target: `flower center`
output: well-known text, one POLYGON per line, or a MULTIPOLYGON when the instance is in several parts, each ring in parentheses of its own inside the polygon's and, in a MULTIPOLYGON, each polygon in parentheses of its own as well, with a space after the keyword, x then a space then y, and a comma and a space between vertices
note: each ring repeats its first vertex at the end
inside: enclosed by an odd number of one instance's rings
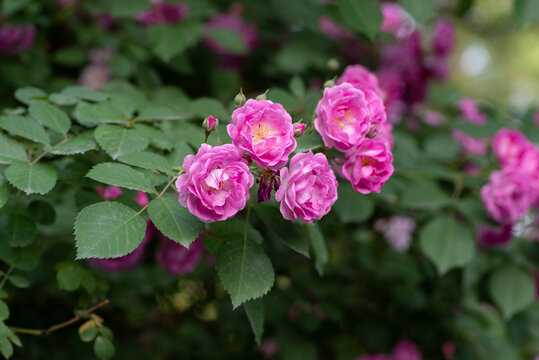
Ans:
POLYGON ((362 157, 361 159, 361 163, 362 167, 367 166, 372 166, 376 163, 375 159, 374 159, 370 157, 362 157))
POLYGON ((354 121, 354 117, 351 111, 349 110, 345 110, 343 116, 341 117, 335 118, 334 121, 340 129, 341 128, 347 127, 354 121))
POLYGON ((264 142, 266 138, 271 137, 273 134, 272 129, 268 126, 262 122, 261 122, 257 124, 252 128, 252 140, 254 144, 262 142, 264 142))

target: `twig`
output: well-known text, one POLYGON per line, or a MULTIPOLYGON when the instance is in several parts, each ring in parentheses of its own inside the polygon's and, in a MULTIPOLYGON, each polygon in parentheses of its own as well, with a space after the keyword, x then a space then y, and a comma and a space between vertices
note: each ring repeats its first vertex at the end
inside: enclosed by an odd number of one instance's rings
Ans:
POLYGON ((42 336, 46 336, 53 332, 73 324, 84 318, 91 313, 92 313, 111 302, 107 299, 86 310, 74 317, 66 321, 52 326, 46 329, 32 329, 16 327, 8 326, 14 332, 27 334, 31 335, 42 336))
MULTIPOLYGON (((30 165, 33 165, 40 160, 46 155, 50 152, 47 151, 44 151, 44 152, 37 157, 37 158, 30 162, 30 165)), ((66 137, 64 137, 64 139, 60 141, 60 142, 53 146, 53 148, 61 145, 67 141, 69 139, 66 137)))
POLYGON ((14 265, 10 265, 9 269, 7 271, 2 279, 2 281, 0 283, 0 289, 2 289, 9 277, 14 268, 14 265))

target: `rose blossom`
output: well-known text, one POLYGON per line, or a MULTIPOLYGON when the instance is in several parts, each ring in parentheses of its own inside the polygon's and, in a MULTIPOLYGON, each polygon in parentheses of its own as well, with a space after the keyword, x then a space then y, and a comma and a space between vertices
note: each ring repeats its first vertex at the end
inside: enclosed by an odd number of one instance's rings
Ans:
POLYGON ((280 175, 281 184, 275 195, 275 199, 280 203, 280 209, 284 218, 295 222, 299 218, 304 222, 309 223, 316 219, 320 219, 329 212, 332 206, 337 199, 337 188, 338 184, 325 155, 321 153, 313 154, 310 149, 309 152, 297 154, 292 157, 289 168, 281 168, 280 175))
POLYGON ((476 101, 470 98, 463 98, 459 100, 458 105, 460 111, 463 118, 469 122, 478 125, 484 125, 487 119, 487 115, 482 112, 479 108, 476 101))
POLYGON ((409 36, 414 29, 414 22, 403 8, 397 4, 393 3, 381 3, 381 9, 383 16, 383 21, 380 27, 380 31, 391 33, 396 37, 401 39, 409 36))
POLYGON ((139 22, 146 26, 161 24, 173 25, 178 23, 187 17, 189 10, 189 5, 182 3, 170 3, 154 2, 154 6, 151 8, 138 14, 136 18, 139 22))
POLYGON ((389 150, 393 149, 394 143, 394 138, 392 132, 393 128, 392 124, 386 122, 382 125, 377 134, 375 138, 377 142, 378 141, 384 143, 389 150))
POLYGON ((372 192, 380 192, 381 188, 393 173, 394 169, 392 164, 393 160, 392 154, 384 143, 373 139, 367 139, 360 148, 349 151, 346 155, 346 160, 343 166, 343 174, 351 183, 355 191, 365 194, 372 192))
POLYGON ((164 236, 162 236, 161 242, 156 254, 156 260, 161 267, 167 270, 168 273, 172 275, 182 275, 190 273, 197 267, 200 262, 204 248, 200 236, 187 248, 176 242, 164 236))
POLYGON ((254 184, 254 177, 250 172, 246 160, 242 158, 235 147, 230 144, 213 147, 207 144, 202 144, 196 155, 188 155, 185 159, 182 166, 185 174, 181 175, 176 182, 176 187, 179 192, 179 202, 202 221, 207 222, 221 221, 229 218, 245 207, 246 202, 249 198, 249 188, 254 184))
POLYGON ((266 100, 257 100, 249 99, 243 106, 236 109, 232 114, 232 124, 227 125, 227 130, 234 144, 239 150, 248 152, 252 159, 260 166, 276 170, 287 164, 289 155, 295 150, 297 143, 294 137, 295 130, 293 125, 291 116, 285 110, 282 105, 266 100))
POLYGON ((539 149, 524 137, 524 135, 518 131, 504 128, 499 130, 494 137, 492 144, 493 150, 503 168, 507 167, 518 168, 518 170, 532 175, 536 178, 539 177, 539 149))
POLYGON ((512 224, 505 224, 500 228, 494 228, 484 225, 480 224, 478 227, 477 241, 483 246, 489 248, 507 244, 511 240, 512 236, 512 224))
POLYGON ((399 343, 394 347, 393 352, 393 360, 422 360, 422 357, 417 345, 408 340, 403 340, 399 341, 399 343))
POLYGON ((344 83, 325 89, 323 96, 317 107, 316 112, 315 127, 322 137, 324 144, 328 147, 334 147, 338 150, 345 152, 351 148, 361 145, 373 124, 373 120, 371 108, 364 91, 358 89, 348 83, 344 83))
POLYGON ((444 19, 442 19, 437 21, 434 27, 433 34, 433 40, 432 38, 434 52, 437 57, 446 57, 453 49, 455 45, 455 27, 453 23, 444 19))
POLYGON ((452 137, 461 144, 462 149, 465 153, 469 154, 482 156, 487 154, 487 141, 484 139, 479 139, 472 136, 460 130, 452 130, 452 137))
POLYGON ((26 51, 33 45, 37 31, 33 25, 22 26, 16 25, 2 25, 0 28, 0 54, 15 54, 26 51))
POLYGON ((336 80, 336 84, 338 85, 346 82, 352 84, 355 88, 363 90, 368 89, 372 90, 378 94, 379 96, 383 96, 384 92, 382 90, 379 85, 378 77, 367 69, 361 65, 357 64, 347 66, 340 77, 336 80))
POLYGON ((106 201, 117 198, 123 194, 123 191, 118 187, 111 185, 105 187, 99 186, 95 188, 96 190, 104 199, 106 201))
POLYGON ((523 215, 527 212, 530 207, 535 201, 537 197, 537 189, 533 189, 531 177, 515 169, 507 169, 493 172, 490 176, 489 183, 484 186, 481 190, 481 196, 484 204, 490 216, 495 220, 502 224, 514 224, 523 215))

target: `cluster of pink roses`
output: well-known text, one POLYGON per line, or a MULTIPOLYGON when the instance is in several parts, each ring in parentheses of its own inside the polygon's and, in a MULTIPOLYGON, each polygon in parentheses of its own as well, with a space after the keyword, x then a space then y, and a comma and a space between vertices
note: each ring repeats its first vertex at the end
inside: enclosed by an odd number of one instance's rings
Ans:
POLYGON ((327 147, 334 147, 338 150, 345 153, 344 161, 340 159, 336 160, 335 164, 338 168, 338 173, 351 182, 354 190, 366 194, 373 192, 380 192, 381 188, 393 173, 393 157, 391 151, 393 141, 391 133, 392 127, 387 121, 384 103, 381 97, 383 93, 379 87, 377 77, 361 65, 354 65, 346 68, 343 74, 337 81, 337 85, 325 89, 323 97, 316 110, 315 126, 327 147))
POLYGON ((280 202, 283 217, 294 222, 298 217, 307 223, 326 215, 337 198, 337 182, 325 155, 309 153, 297 154, 292 157, 289 169, 284 167, 297 145, 295 138, 296 127, 292 123, 292 118, 280 104, 265 100, 249 100, 236 110, 232 113, 232 124, 228 124, 227 131, 234 143, 213 147, 207 144, 202 144, 197 154, 187 156, 183 163, 184 174, 180 176, 176 182, 180 203, 201 220, 205 222, 221 221, 231 217, 244 208, 249 198, 249 189, 254 185, 254 177, 249 168, 248 158, 262 168, 261 191, 266 194, 263 200, 267 200, 271 188, 263 189, 262 186, 272 184, 276 190, 275 199, 280 202), (280 182, 275 178, 280 168, 280 182))
POLYGON ((488 183, 481 190, 481 197, 490 216, 499 223, 505 225, 511 225, 517 222, 521 216, 528 212, 531 206, 538 205, 539 195, 539 148, 526 139, 524 135, 515 130, 507 129, 501 129, 496 134, 492 143, 493 150, 499 161, 502 169, 492 173, 488 183))

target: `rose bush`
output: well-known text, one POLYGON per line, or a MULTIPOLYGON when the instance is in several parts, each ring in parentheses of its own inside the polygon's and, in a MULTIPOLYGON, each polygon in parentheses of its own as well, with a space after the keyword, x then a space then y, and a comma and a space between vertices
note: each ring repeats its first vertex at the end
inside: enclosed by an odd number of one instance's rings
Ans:
POLYGON ((539 279, 539 113, 533 107, 521 112, 474 96, 453 77, 455 48, 468 31, 512 30, 539 17, 531 0, 514 0, 514 22, 506 18, 489 27, 480 1, 378 1, 374 0, 237 2, 201 0, 64 0, 24 1, 4 0, 0 13, 0 355, 17 359, 177 359, 394 359, 503 360, 532 359, 539 354, 539 279))

